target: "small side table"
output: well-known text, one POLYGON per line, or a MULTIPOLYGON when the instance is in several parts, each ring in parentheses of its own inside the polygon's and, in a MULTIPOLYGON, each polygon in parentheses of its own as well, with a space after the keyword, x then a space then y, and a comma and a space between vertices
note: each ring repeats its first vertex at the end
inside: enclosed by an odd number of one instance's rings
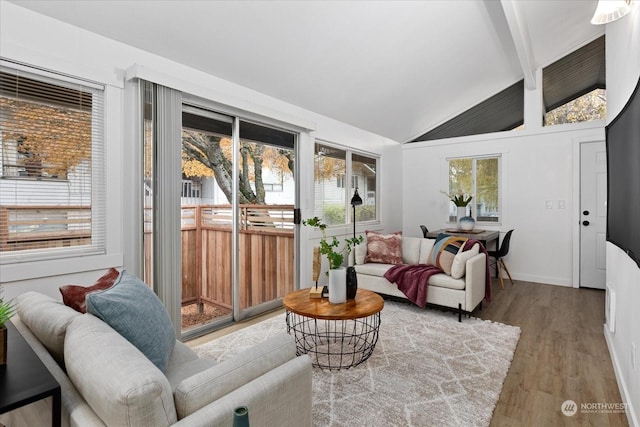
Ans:
POLYGON ((354 299, 341 304, 330 304, 327 298, 309 298, 309 289, 302 289, 286 295, 283 301, 286 312, 287 331, 295 337, 298 355, 307 354, 311 356, 313 366, 324 369, 335 370, 357 366, 367 360, 372 354, 378 339, 380 320, 380 313, 384 305, 384 300, 376 293, 359 288, 354 299))
POLYGON ((52 396, 52 427, 61 427, 61 390, 59 384, 16 328, 10 321, 5 324, 8 330, 7 344, 8 348, 7 361, 5 365, 0 366, 0 414, 5 413, 29 404, 48 397, 52 396))

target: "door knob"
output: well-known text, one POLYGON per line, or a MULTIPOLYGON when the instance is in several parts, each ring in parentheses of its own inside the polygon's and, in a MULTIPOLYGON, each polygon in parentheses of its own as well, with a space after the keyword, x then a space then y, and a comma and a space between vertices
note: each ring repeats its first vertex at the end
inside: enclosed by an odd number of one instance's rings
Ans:
POLYGON ((591 223, 590 222, 586 220, 581 223, 585 226, 587 226, 591 223))

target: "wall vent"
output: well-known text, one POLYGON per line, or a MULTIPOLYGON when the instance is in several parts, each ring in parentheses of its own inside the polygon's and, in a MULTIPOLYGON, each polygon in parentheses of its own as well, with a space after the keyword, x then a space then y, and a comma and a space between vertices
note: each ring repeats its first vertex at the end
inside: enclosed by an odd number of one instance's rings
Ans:
POLYGON ((610 333, 615 333, 616 305, 616 294, 609 282, 606 287, 605 315, 606 323, 608 327, 610 333))

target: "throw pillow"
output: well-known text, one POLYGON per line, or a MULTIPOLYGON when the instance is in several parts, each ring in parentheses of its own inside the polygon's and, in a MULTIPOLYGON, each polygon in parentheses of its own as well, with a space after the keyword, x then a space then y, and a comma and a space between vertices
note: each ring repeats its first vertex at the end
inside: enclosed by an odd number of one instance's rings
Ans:
POLYGON ((86 304, 87 312, 101 319, 140 350, 143 354, 161 370, 164 371, 174 346, 176 338, 174 327, 168 314, 161 301, 151 289, 137 277, 123 270, 118 279, 111 288, 101 291, 94 292, 87 295, 86 304))
POLYGON ((93 285, 88 287, 75 285, 66 285, 59 288, 64 304, 81 313, 86 313, 86 295, 92 292, 106 289, 111 287, 119 276, 119 271, 112 267, 109 271, 99 278, 97 282, 93 285))
POLYGON ((451 268, 454 259, 467 238, 448 235, 444 233, 440 233, 437 238, 431 251, 429 259, 429 264, 437 266, 439 268, 449 275, 451 274, 451 268))
POLYGON ((76 316, 82 316, 78 312, 57 301, 47 296, 36 292, 30 291, 22 294, 17 297, 15 307, 20 319, 47 349, 55 359, 61 367, 65 367, 64 358, 64 344, 67 327, 76 316))
POLYGON ((401 232, 385 235, 371 231, 365 231, 367 243, 367 254, 365 258, 365 263, 401 264, 403 263, 402 254, 402 237, 401 232))
POLYGON ((451 268, 451 277, 455 279, 460 279, 465 275, 466 269, 466 262, 473 257, 479 254, 480 251, 478 242, 476 243, 469 250, 463 251, 462 248, 454 258, 451 268))

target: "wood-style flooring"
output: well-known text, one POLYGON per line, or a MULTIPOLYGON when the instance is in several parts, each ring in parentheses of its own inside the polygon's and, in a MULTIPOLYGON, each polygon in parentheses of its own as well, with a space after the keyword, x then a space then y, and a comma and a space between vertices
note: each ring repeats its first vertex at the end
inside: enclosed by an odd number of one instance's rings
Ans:
POLYGON ((505 289, 501 290, 499 280, 493 279, 493 301, 483 303, 483 308, 472 313, 476 317, 521 327, 521 336, 499 400, 493 415, 491 426, 628 426, 628 421, 625 413, 608 413, 595 409, 582 411, 581 404, 588 404, 590 408, 597 408, 597 403, 622 403, 613 367, 604 336, 604 323, 605 291, 583 288, 579 289, 519 281, 512 284, 505 279, 505 289), (561 404, 567 400, 575 401, 578 412, 569 418, 561 412, 561 404))
MULTIPOLYGON (((579 289, 517 281, 513 285, 505 280, 505 290, 501 290, 498 279, 494 279, 493 286, 494 293, 492 301, 483 303, 483 308, 474 312, 474 316, 489 320, 519 326, 522 332, 500 398, 494 411, 491 427, 542 426, 628 426, 626 415, 622 413, 586 412, 580 409, 581 404, 622 403, 603 332, 605 296, 603 290, 579 289), (570 418, 562 414, 560 405, 567 400, 573 400, 577 405, 577 413, 570 418)), ((44 425, 50 423, 50 398, 26 408, 0 416, 0 422, 13 427, 44 425)), ((231 327, 186 343, 195 346, 277 314, 279 310, 256 319, 236 324, 231 327)))

